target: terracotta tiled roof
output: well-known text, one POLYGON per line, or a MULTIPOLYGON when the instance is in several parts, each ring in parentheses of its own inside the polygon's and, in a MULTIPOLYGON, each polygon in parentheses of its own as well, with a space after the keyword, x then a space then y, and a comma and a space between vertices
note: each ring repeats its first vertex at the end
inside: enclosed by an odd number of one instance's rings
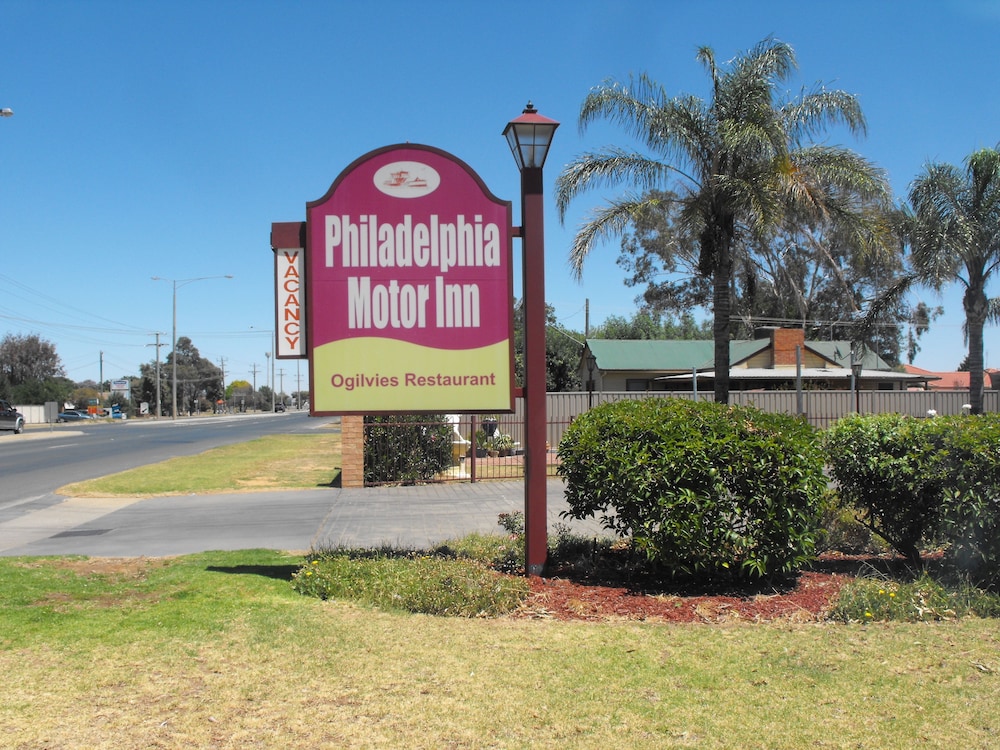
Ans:
MULTIPOLYGON (((928 388, 932 390, 968 390, 970 386, 970 373, 966 371, 931 371, 910 365, 903 365, 907 373, 939 378, 929 382, 928 388)), ((984 373, 985 377, 984 387, 991 388, 991 383, 990 373, 1000 372, 996 370, 986 370, 984 373)))

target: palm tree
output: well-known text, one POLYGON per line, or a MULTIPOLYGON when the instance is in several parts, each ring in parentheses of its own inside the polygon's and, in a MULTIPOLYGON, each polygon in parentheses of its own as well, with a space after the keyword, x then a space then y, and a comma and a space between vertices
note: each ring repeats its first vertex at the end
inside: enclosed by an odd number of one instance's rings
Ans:
POLYGON ((968 350, 967 364, 970 375, 970 403, 973 413, 983 413, 984 357, 983 333, 986 321, 1000 321, 1000 299, 987 297, 986 288, 1000 266, 1000 144, 995 148, 979 149, 967 157, 965 171, 948 164, 931 164, 912 182, 909 198, 912 209, 907 216, 906 227, 911 250, 912 274, 894 290, 898 293, 908 284, 920 283, 939 291, 946 285, 957 282, 964 289, 963 302, 968 350))
POLYGON ((562 220, 571 201, 585 190, 599 186, 625 184, 639 189, 594 211, 578 231, 569 258, 578 278, 593 244, 607 236, 624 234, 633 218, 672 199, 679 203, 678 220, 699 242, 698 273, 712 281, 715 382, 715 401, 728 403, 731 294, 735 250, 741 236, 763 238, 794 208, 796 215, 820 221, 836 221, 849 228, 858 242, 876 246, 882 239, 866 206, 888 200, 888 184, 882 172, 848 149, 804 142, 829 125, 842 125, 854 133, 864 133, 865 121, 855 96, 821 87, 786 102, 776 102, 777 87, 795 70, 794 52, 788 44, 767 38, 750 51, 719 67, 712 48, 702 47, 696 56, 708 71, 713 89, 709 101, 688 94, 670 98, 661 87, 644 75, 625 84, 609 80, 591 91, 581 107, 580 128, 602 117, 621 126, 653 152, 653 156, 612 147, 581 155, 565 167, 556 182, 557 206, 562 220))

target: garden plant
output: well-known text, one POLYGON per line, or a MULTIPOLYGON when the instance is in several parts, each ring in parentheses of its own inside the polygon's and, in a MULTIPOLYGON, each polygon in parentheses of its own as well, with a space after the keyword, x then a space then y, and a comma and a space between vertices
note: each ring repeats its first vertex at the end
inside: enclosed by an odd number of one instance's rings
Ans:
POLYGON ((605 527, 623 537, 670 575, 741 577, 762 577, 794 571, 812 557, 819 535, 820 499, 826 484, 819 442, 814 430, 803 421, 786 415, 768 414, 753 408, 674 399, 647 399, 603 404, 576 418, 559 445, 560 473, 566 480, 570 516, 581 519, 601 514, 605 527))

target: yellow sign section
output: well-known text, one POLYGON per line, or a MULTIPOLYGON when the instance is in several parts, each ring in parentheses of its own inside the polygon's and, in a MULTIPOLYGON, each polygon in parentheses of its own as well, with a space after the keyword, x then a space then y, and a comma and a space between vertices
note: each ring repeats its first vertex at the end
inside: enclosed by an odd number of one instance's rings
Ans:
POLYGON ((351 413, 414 412, 510 411, 512 390, 508 340, 477 349, 442 350, 400 340, 368 337, 339 340, 314 348, 312 361, 313 409, 317 412, 351 413))

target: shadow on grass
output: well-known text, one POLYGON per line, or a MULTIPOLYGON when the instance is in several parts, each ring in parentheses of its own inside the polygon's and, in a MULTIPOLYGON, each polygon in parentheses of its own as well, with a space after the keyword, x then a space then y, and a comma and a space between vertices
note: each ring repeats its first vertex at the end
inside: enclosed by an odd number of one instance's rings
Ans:
POLYGON ((235 575, 254 575, 278 580, 291 581, 294 575, 299 569, 300 565, 239 565, 235 566, 209 566, 205 569, 210 572, 216 572, 235 575))

